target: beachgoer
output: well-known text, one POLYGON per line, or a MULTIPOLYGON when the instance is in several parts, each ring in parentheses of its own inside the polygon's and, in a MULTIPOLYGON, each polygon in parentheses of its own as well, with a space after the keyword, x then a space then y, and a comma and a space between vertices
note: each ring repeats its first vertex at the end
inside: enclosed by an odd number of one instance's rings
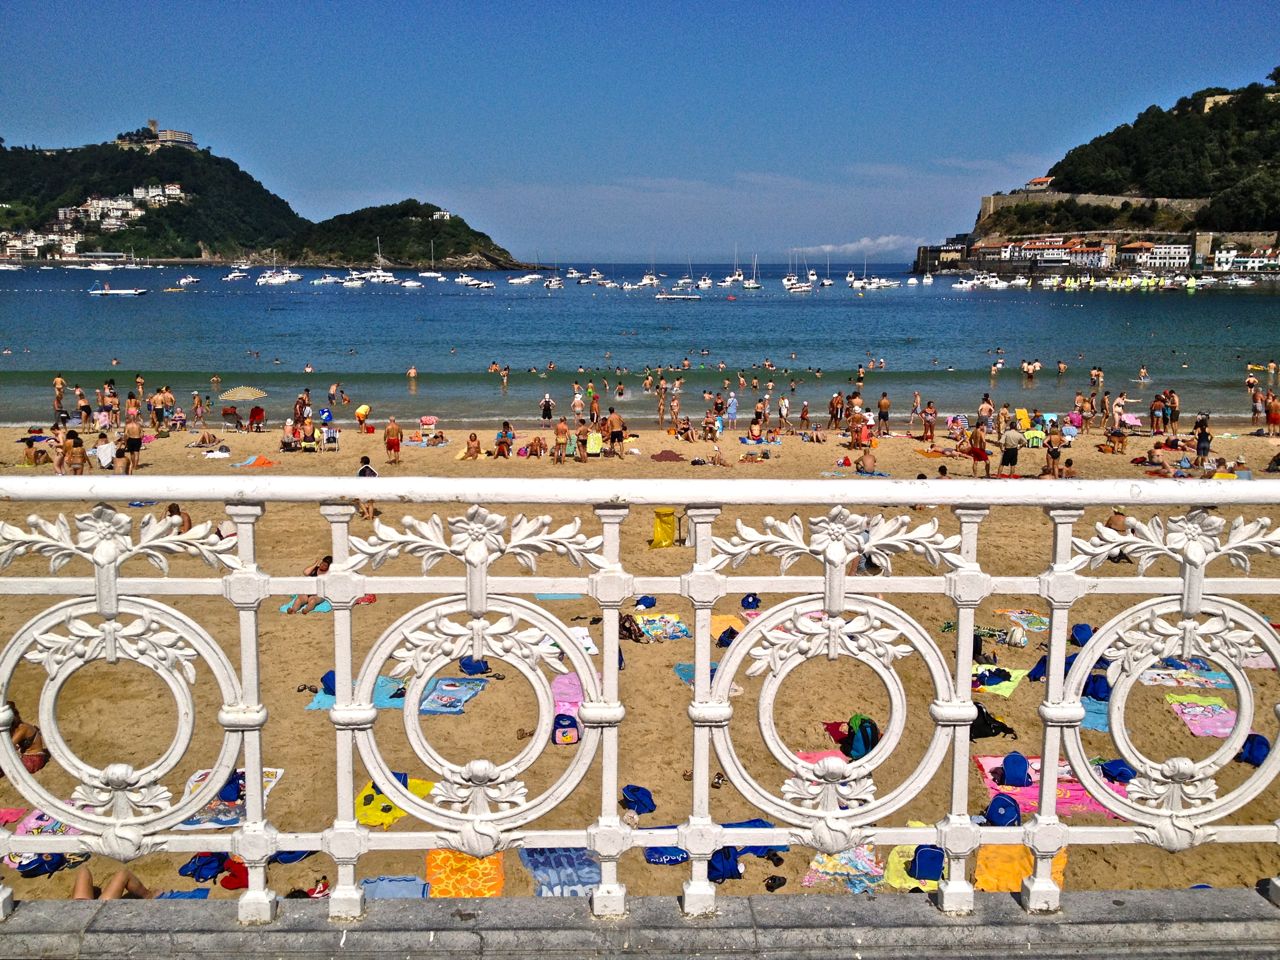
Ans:
POLYGON ((94 885, 92 875, 88 867, 80 867, 76 872, 71 899, 80 900, 152 899, 156 896, 155 892, 146 887, 133 873, 126 869, 118 870, 100 889, 94 885))
POLYGON ((512 449, 515 439, 515 435, 508 421, 503 421, 501 430, 495 436, 495 458, 499 458, 510 459, 512 449))
POLYGON ((569 428, 565 417, 561 417, 555 427, 552 462, 559 464, 564 464, 569 434, 569 428))
POLYGON ((553 418, 553 410, 556 405, 549 393, 544 393, 544 396, 540 402, 541 418, 545 426, 550 426, 553 418))
POLYGON ((622 449, 626 427, 625 421, 616 411, 614 407, 610 407, 606 423, 608 431, 608 449, 610 454, 619 458, 623 453, 622 449))
POLYGON ((1025 437, 1018 427, 1016 421, 1012 421, 999 438, 1002 454, 997 476, 1006 476, 1006 469, 1009 477, 1016 475, 1019 451, 1026 443, 1025 437))
POLYGON ((933 401, 929 400, 922 412, 922 433, 921 440, 927 442, 932 442, 935 437, 935 428, 938 412, 933 401))
MULTIPOLYGON (((305 614, 315 609, 324 599, 320 594, 303 594, 299 593, 286 610, 287 615, 297 612, 305 614)), ((302 576, 311 578, 323 576, 331 567, 333 560, 332 556, 326 555, 305 570, 302 576)))
POLYGON ((876 432, 878 437, 884 437, 888 435, 889 431, 889 418, 891 403, 887 392, 883 392, 877 404, 878 410, 876 432))
POLYGON ((403 432, 394 416, 390 416, 384 430, 384 444, 389 458, 387 462, 392 465, 401 463, 400 451, 403 432))
POLYGON ((463 459, 476 460, 480 457, 482 450, 481 444, 476 433, 472 431, 468 438, 463 459))
MULTIPOLYGON (((372 467, 369 456, 361 456, 356 476, 362 478, 374 478, 379 477, 376 469, 372 467)), ((370 500, 357 499, 356 504, 362 518, 372 521, 375 517, 374 501, 370 500)))
POLYGON ((171 503, 168 507, 166 513, 167 518, 177 518, 177 522, 174 528, 180 533, 186 533, 192 529, 192 521, 190 516, 187 511, 183 510, 178 503, 171 503))

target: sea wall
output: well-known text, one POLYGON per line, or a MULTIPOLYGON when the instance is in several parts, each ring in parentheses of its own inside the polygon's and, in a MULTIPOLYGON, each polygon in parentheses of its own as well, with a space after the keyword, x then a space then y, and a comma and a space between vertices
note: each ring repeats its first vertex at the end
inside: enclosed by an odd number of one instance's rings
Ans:
POLYGON ((1194 214, 1210 202, 1209 198, 1154 198, 1146 197, 1041 191, 990 195, 982 197, 978 224, 1001 209, 1022 204, 1050 204, 1070 200, 1074 200, 1081 204, 1105 206, 1118 209, 1126 203, 1136 206, 1155 202, 1159 207, 1171 209, 1183 214, 1194 214))

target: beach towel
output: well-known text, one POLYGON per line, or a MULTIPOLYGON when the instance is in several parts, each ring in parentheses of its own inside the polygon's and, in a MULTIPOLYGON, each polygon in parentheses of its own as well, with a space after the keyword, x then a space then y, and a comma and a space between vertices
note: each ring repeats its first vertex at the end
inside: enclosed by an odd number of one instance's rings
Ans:
MULTIPOLYGON (((1030 849, 1022 845, 1000 845, 980 846, 976 855, 974 884, 976 890, 985 892, 1020 893, 1022 881, 1031 875, 1034 868, 1035 859, 1030 849)), ((1051 870, 1054 882, 1061 888, 1064 882, 1068 851, 1062 848, 1053 859, 1051 870)))
MULTIPOLYGON (((370 781, 359 792, 355 797, 356 817, 359 822, 367 826, 380 828, 385 830, 408 814, 396 805, 370 781)), ((402 783, 414 796, 426 799, 435 786, 434 782, 406 777, 402 783)))
POLYGON ((1013 622, 1029 632, 1043 632, 1049 630, 1050 622, 1044 615, 1032 610, 1024 609, 998 609, 996 613, 1008 616, 1013 622))
POLYGON ((593 432, 588 435, 587 444, 587 452, 588 456, 597 456, 601 454, 603 447, 603 437, 598 433, 593 432))
POLYGON ((944 455, 940 450, 917 449, 916 451, 918 454, 927 458, 942 458, 944 455))
MULTIPOLYGON (((537 628, 528 628, 515 635, 524 641, 548 648, 548 652, 555 653, 560 650, 559 644, 552 638, 537 628)), ((584 652, 593 656, 599 654, 599 650, 587 627, 577 626, 567 628, 571 638, 576 641, 584 652)))
MULTIPOLYGON (((239 825, 245 817, 245 801, 243 795, 230 802, 215 795, 210 803, 174 828, 182 830, 210 830, 239 825)), ((209 769, 201 769, 192 774, 185 786, 183 797, 184 802, 203 786, 213 772, 209 769)), ((263 771, 264 801, 284 773, 282 768, 265 767, 263 771)), ((235 772, 243 778, 246 771, 242 768, 235 772)))
POLYGON ((365 878, 360 882, 366 898, 374 900, 385 899, 424 899, 428 897, 429 886, 421 877, 407 876, 381 876, 374 878, 365 878))
MULTIPOLYGON (((1018 802, 1024 821, 1039 809, 1040 757, 1026 757, 1033 784, 1025 787, 1006 787, 996 782, 995 771, 1003 766, 1003 756, 978 756, 974 759, 990 797, 1003 793, 1010 795, 1018 802)), ((1071 772, 1068 764, 1064 761, 1059 764, 1057 784, 1057 799, 1056 808, 1058 815, 1064 817, 1079 813, 1104 813, 1111 816, 1102 805, 1095 800, 1071 772)), ((1127 796, 1127 790, 1123 784, 1101 781, 1120 796, 1127 796)))
POLYGON ((209 898, 210 889, 206 887, 189 890, 176 890, 164 891, 156 894, 154 899, 161 900, 204 900, 209 898))
POLYGON ((748 437, 739 437, 740 444, 747 445, 775 445, 780 446, 782 443, 781 439, 769 440, 764 438, 752 439, 748 437))
MULTIPOLYGON (((991 640, 997 643, 1004 643, 1007 639, 1009 633, 1008 629, 974 625, 973 635, 983 640, 991 640)), ((941 629, 942 633, 954 633, 957 629, 957 623, 951 619, 943 622, 941 629)))
POLYGON ((1248 669, 1276 669, 1276 665, 1270 654, 1264 653, 1247 657, 1241 661, 1241 666, 1248 669))
MULTIPOLYGON (((580 677, 576 673, 559 674, 552 678, 550 686, 554 702, 555 713, 567 715, 577 719, 579 712, 579 708, 584 700, 585 696, 580 677)), ((597 672, 597 681, 601 675, 597 672)))
POLYGON ((0 824, 6 825, 10 823, 15 823, 21 821, 29 812, 28 808, 15 807, 10 808, 0 808, 0 824))
MULTIPOLYGON (((917 845, 907 844, 893 847, 886 859, 884 867, 883 880, 891 888, 907 891, 918 889, 930 894, 938 889, 938 881, 926 880, 918 880, 908 875, 907 868, 915 852, 917 845)), ((908 827, 924 827, 928 825, 921 821, 908 821, 908 827)))
MULTIPOLYGON (((974 687, 975 692, 989 693, 1005 698, 1009 698, 1028 673, 1029 669, 1007 669, 1010 676, 1009 680, 991 686, 974 687)), ((972 673, 974 677, 987 668, 983 665, 973 664, 972 673)))
POLYGON ((1237 712, 1227 707, 1225 701, 1221 697, 1192 694, 1167 694, 1165 699, 1195 737, 1206 737, 1227 738, 1235 727, 1237 712))
POLYGON ((537 593, 534 598, 540 601, 567 601, 583 599, 584 595, 575 593, 537 593))
MULTIPOLYGON (((679 680, 686 685, 692 686, 695 678, 695 664, 682 662, 674 665, 673 669, 679 680)), ((711 679, 714 680, 718 664, 717 662, 712 662, 710 666, 711 679)))
POLYGON ((249 467, 250 468, 264 468, 276 466, 278 464, 261 455, 254 455, 239 463, 230 465, 233 468, 249 467))
POLYGON ((1085 709, 1085 716, 1081 723, 1082 728, 1101 732, 1109 733, 1109 706, 1107 702, 1098 700, 1088 697, 1084 697, 1081 702, 1085 709))
POLYGON ((812 887, 821 883, 842 883, 850 894, 870 892, 884 880, 884 868, 876 861, 873 844, 865 843, 834 855, 816 854, 810 863, 807 872, 801 880, 801 886, 812 887))
POLYGON ((641 629, 650 639, 667 640, 688 639, 693 635, 688 627, 678 615, 669 614, 642 615, 636 618, 641 629))
POLYGON ((425 855, 426 875, 430 898, 488 898, 501 896, 504 886, 503 852, 498 852, 486 858, 478 859, 457 851, 446 849, 430 849, 425 855))
MULTIPOLYGON (((404 698, 391 696, 398 691, 403 691, 405 686, 403 681, 385 676, 379 676, 375 683, 373 704, 376 709, 402 709, 404 704, 404 698)), ((320 690, 306 707, 307 710, 329 710, 335 705, 335 697, 320 690)))
MULTIPOLYGON (((322 599, 311 612, 316 613, 327 613, 332 612, 332 604, 326 599, 322 599)), ((292 595, 292 597, 278 608, 281 613, 286 613, 292 605, 297 600, 297 595, 292 595)))
MULTIPOLYGON (((82 833, 79 829, 63 822, 38 809, 33 809, 18 821, 13 833, 18 836, 50 835, 55 836, 76 836, 82 833)), ((89 854, 85 853, 68 854, 59 868, 78 866, 89 859, 89 854)), ((20 863, 37 855, 25 854, 11 854, 4 858, 4 863, 13 869, 17 869, 20 863)))
POLYGON ((485 689, 489 681, 484 678, 448 678, 438 677, 431 680, 424 694, 419 707, 419 713, 427 715, 461 715, 464 711, 464 705, 485 689))
POLYGON ((532 848, 520 847, 519 852, 520 862, 532 875, 536 885, 534 894, 539 897, 589 897, 601 881, 600 864, 587 849, 573 847, 551 848, 532 848))
POLYGON ((1140 675, 1139 682, 1145 685, 1154 685, 1172 687, 1207 688, 1229 689, 1234 686, 1228 675, 1222 672, 1179 669, 1148 669, 1140 675))
POLYGON ((712 614, 710 633, 713 638, 717 638, 730 628, 740 634, 745 628, 745 624, 742 618, 733 614, 712 614))

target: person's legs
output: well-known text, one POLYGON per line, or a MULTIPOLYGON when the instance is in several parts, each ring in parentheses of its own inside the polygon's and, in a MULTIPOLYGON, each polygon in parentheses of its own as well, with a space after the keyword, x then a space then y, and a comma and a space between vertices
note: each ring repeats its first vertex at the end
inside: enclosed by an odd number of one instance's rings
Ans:
POLYGON ((99 899, 104 900, 122 899, 126 893, 138 899, 149 899, 151 894, 148 888, 134 875, 126 869, 121 869, 104 885, 99 899))
POLYGON ((79 900, 92 900, 96 899, 94 891, 92 874, 88 867, 81 867, 76 872, 72 895, 72 899, 79 900))

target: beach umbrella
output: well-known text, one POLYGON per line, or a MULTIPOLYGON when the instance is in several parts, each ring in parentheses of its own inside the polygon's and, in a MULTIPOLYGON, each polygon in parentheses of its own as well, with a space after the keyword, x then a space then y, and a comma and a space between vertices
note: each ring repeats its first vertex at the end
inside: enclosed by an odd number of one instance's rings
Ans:
POLYGON ((423 426, 435 426, 438 422, 438 418, 433 415, 427 415, 420 417, 420 424, 423 426))
POLYGON ((969 426, 969 421, 966 415, 955 415, 949 421, 951 425, 967 430, 969 426))
POLYGON ((1121 423, 1124 425, 1134 427, 1142 427, 1142 422, 1139 416, 1134 414, 1123 414, 1121 417, 1121 423))
POLYGON ((267 396, 267 392, 254 387, 241 385, 230 389, 219 395, 219 399, 223 401, 240 402, 244 402, 256 400, 267 396))

